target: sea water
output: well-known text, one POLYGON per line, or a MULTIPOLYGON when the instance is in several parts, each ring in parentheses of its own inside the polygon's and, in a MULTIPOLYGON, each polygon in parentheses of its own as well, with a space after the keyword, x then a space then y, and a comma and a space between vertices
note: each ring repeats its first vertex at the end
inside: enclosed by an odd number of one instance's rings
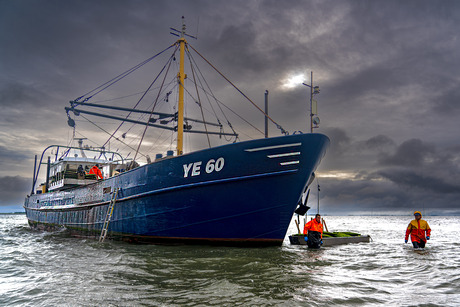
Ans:
MULTIPOLYGON (((414 250, 410 243, 404 244, 404 232, 412 216, 325 216, 329 231, 352 231, 371 236, 373 242, 326 247, 316 250, 310 250, 304 246, 291 246, 287 237, 282 247, 256 248, 236 248, 232 247, 140 245, 108 241, 101 244, 94 240, 73 238, 65 232, 37 232, 28 227, 25 215, 0 215, 0 306, 335 306, 460 306, 460 217, 425 216, 432 229, 431 239, 424 250, 414 250)), ((287 234, 297 233, 296 225, 292 223, 287 234)))

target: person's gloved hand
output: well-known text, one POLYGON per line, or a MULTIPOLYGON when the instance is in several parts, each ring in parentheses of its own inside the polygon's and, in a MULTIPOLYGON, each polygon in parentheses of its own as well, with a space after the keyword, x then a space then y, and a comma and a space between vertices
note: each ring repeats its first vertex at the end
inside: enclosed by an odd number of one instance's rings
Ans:
POLYGON ((308 241, 308 236, 305 236, 304 239, 306 241, 308 241))
POLYGON ((430 236, 427 236, 426 239, 429 240, 430 240, 430 236))
POLYGON ((409 241, 406 239, 405 242, 406 243, 409 241))
POLYGON ((323 242, 322 239, 320 243, 322 246, 323 242))

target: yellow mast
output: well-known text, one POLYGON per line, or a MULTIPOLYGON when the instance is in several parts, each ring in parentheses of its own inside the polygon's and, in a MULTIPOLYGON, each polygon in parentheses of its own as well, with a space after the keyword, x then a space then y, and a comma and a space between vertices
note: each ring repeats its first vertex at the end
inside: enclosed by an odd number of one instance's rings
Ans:
POLYGON ((183 22, 181 34, 181 38, 178 41, 180 48, 180 69, 178 75, 179 88, 178 109, 177 147, 177 155, 183 155, 183 140, 184 118, 184 81, 186 77, 184 70, 184 59, 186 39, 185 38, 185 23, 183 22))

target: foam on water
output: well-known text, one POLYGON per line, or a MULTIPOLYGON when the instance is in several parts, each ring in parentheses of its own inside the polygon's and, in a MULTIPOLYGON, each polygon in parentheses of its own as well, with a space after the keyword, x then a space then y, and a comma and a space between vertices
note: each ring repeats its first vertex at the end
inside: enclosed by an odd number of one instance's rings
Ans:
MULTIPOLYGON (((120 242, 106 242, 100 245, 97 241, 70 238, 65 231, 52 233, 37 232, 30 229, 24 215, 0 215, 0 305, 17 306, 51 306, 64 305, 77 306, 204 305, 325 306, 376 305, 399 306, 460 306, 460 244, 458 240, 460 233, 460 217, 425 217, 432 229, 431 239, 424 250, 414 250, 410 243, 404 245, 404 232, 412 216, 402 217, 325 217, 330 231, 352 231, 371 235, 373 242, 329 247, 310 251, 305 246, 290 246, 288 239, 280 248, 241 248, 198 246, 170 246, 136 245, 120 242)), ((288 233, 296 233, 296 227, 292 223, 288 233)))

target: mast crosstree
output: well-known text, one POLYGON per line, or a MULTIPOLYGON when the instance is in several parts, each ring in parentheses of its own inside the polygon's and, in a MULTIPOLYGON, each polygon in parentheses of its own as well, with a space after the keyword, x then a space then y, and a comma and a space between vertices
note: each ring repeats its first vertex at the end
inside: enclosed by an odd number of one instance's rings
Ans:
MULTIPOLYGON (((233 129, 232 125, 222 109, 221 104, 257 131, 263 134, 263 132, 216 98, 211 91, 207 92, 195 77, 194 62, 189 51, 189 47, 215 71, 257 109, 265 115, 267 119, 274 123, 279 130, 285 135, 289 134, 247 96, 191 45, 189 45, 186 38, 197 38, 186 33, 185 19, 182 15, 182 26, 180 30, 170 28, 171 34, 178 37, 177 41, 169 47, 161 52, 123 73, 86 94, 70 102, 70 107, 65 107, 68 118, 68 124, 75 129, 75 122, 70 116, 70 111, 76 116, 83 114, 117 120, 122 122, 113 133, 106 131, 85 117, 83 118, 111 136, 104 145, 108 143, 110 139, 114 138, 131 148, 115 135, 124 122, 169 130, 176 133, 176 155, 184 155, 184 133, 208 134, 208 142, 210 148, 209 135, 228 136, 238 138, 239 134, 233 129), (92 97, 121 80, 145 64, 175 46, 174 52, 158 75, 146 91, 138 93, 143 95, 133 108, 129 108, 88 102, 92 97), (154 111, 171 64, 176 58, 176 51, 179 51, 179 62, 177 75, 171 80, 177 85, 177 112, 171 113, 158 112, 154 111), (215 99, 232 132, 226 132, 214 109, 212 110, 217 119, 217 123, 209 122, 204 118, 203 109, 198 88, 199 86, 206 95, 215 99), (165 75, 151 111, 137 109, 137 107, 164 71, 165 75), (189 95, 201 109, 202 120, 185 117, 185 94, 189 95), (186 53, 191 63, 192 82, 197 90, 197 98, 193 98, 190 92, 185 89, 185 81, 187 77, 185 70, 185 57, 186 53), (126 112, 130 112, 125 116, 117 116, 113 114, 105 114, 95 111, 82 110, 87 107, 126 112), (133 113, 142 114, 149 114, 149 119, 145 121, 129 118, 133 113), (205 125, 204 131, 193 129, 189 121, 205 125), (218 127, 219 131, 208 130, 207 126, 218 127), (178 124, 172 126, 174 122, 178 124)), ((145 129, 136 152, 135 159, 140 148, 146 129, 145 129)), ((167 100, 171 91, 166 94, 165 102, 167 100)))

